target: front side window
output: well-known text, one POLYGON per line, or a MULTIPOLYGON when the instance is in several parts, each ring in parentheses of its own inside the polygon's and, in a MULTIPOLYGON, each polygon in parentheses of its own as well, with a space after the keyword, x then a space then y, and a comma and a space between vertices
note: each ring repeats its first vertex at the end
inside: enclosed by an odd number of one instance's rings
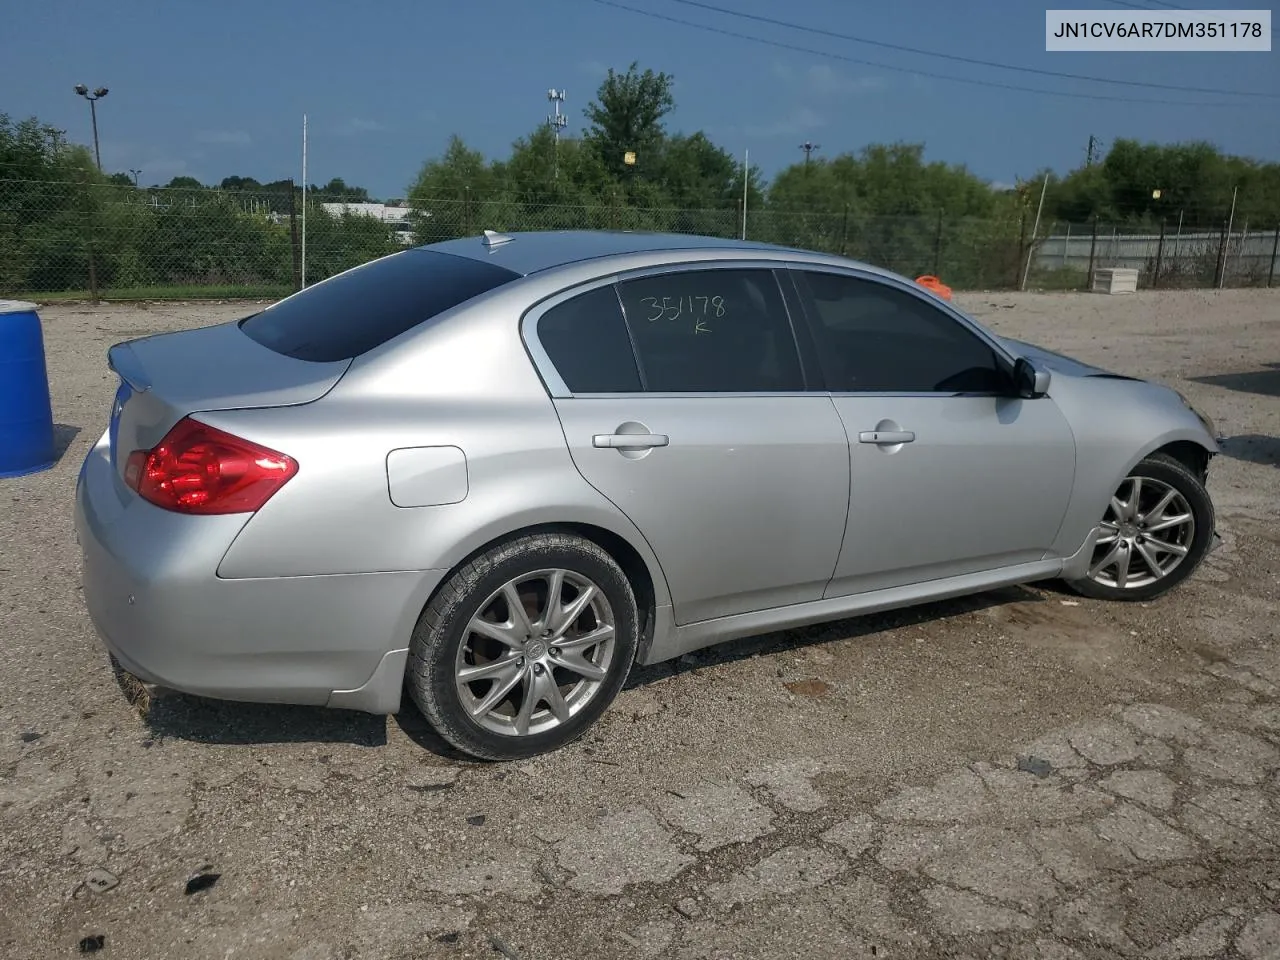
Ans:
POLYGON ((791 325, 773 272, 768 269, 710 269, 678 271, 620 282, 618 289, 648 392, 787 392, 804 390, 804 380, 791 325))
POLYGON ((1009 382, 993 348, 927 300, 879 281, 813 271, 795 271, 796 280, 808 307, 828 388, 835 392, 953 392, 994 393, 1006 390, 1009 382))
POLYGON ((641 391, 640 379, 619 301, 613 285, 607 285, 568 299, 548 309, 537 321, 537 338, 571 393, 616 393, 641 391))

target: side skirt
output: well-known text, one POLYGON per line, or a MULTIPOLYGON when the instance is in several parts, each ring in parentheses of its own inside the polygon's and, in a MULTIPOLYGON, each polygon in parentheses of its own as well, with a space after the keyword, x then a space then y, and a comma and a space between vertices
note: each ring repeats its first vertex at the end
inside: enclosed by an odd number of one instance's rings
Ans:
MULTIPOLYGON (((678 626, 674 622, 671 606, 657 609, 653 642, 639 661, 643 665, 669 660, 693 651, 744 637, 977 593, 1012 585, 1057 577, 1063 573, 1065 563, 1059 558, 1015 565, 998 569, 904 586, 774 608, 678 626)), ((1087 564, 1095 534, 1091 534, 1083 548, 1071 560, 1087 564)))

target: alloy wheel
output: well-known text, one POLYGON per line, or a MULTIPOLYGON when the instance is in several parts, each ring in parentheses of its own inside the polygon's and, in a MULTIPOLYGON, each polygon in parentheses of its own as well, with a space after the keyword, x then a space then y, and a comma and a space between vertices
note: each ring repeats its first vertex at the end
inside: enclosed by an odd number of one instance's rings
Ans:
POLYGON ((1089 579, 1102 586, 1124 590, 1141 588, 1165 578, 1177 568, 1189 553, 1196 529, 1194 514, 1186 498, 1172 485, 1150 477, 1133 476, 1126 479, 1112 497, 1101 523, 1088 574, 1089 579))
POLYGON ((596 696, 609 674, 615 650, 615 623, 613 611, 603 590, 588 578, 567 569, 550 569, 525 573, 494 591, 468 623, 455 660, 455 684, 463 708, 474 722, 491 732, 511 737, 543 733, 566 723, 596 696))

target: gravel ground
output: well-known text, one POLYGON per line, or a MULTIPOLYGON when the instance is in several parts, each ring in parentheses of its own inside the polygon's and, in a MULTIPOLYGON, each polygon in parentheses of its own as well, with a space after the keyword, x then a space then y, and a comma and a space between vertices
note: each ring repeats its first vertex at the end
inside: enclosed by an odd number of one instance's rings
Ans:
POLYGON ((103 351, 118 339, 242 316, 246 304, 48 307, 42 311, 62 458, 53 471, 0 483, 0 957, 22 960, 91 951, 117 958, 517 958, 942 957, 1079 958, 1280 957, 1280 566, 1280 295, 1261 290, 1127 296, 967 294, 958 301, 1000 330, 1123 372, 1159 379, 1182 390, 1232 437, 1209 477, 1225 542, 1196 577, 1162 602, 1105 606, 1049 586, 1013 589, 903 612, 765 636, 639 672, 600 724, 578 745, 528 763, 487 766, 449 755, 411 708, 394 719, 313 709, 221 704, 171 694, 153 701, 144 719, 116 683, 84 613, 70 512, 75 474, 86 449, 104 428, 113 387, 103 351), (187 879, 201 870, 221 875, 211 887, 186 894, 187 879), (1018 770, 1028 754, 1050 769, 1018 770))

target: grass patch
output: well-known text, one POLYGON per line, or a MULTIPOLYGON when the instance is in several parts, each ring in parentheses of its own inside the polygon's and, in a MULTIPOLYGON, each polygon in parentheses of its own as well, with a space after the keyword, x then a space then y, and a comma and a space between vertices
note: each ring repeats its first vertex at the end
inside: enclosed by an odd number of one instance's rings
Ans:
POLYGON ((1027 285, 1027 290, 1052 291, 1083 291, 1087 289, 1088 283, 1088 271, 1077 268, 1068 267, 1048 270, 1033 270, 1028 278, 1027 285))

